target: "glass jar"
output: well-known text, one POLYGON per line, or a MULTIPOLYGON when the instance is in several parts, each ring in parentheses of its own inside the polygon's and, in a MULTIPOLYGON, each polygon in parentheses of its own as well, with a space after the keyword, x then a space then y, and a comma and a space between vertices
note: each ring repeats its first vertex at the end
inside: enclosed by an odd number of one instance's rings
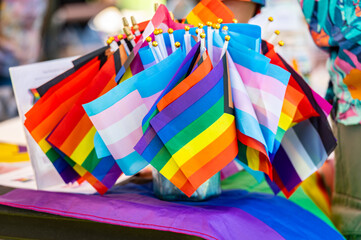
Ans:
POLYGON ((172 183, 161 174, 157 170, 153 169, 153 186, 154 194, 160 199, 168 201, 201 201, 220 195, 221 191, 220 178, 220 173, 216 174, 205 182, 195 191, 191 197, 187 196, 182 192, 172 183))

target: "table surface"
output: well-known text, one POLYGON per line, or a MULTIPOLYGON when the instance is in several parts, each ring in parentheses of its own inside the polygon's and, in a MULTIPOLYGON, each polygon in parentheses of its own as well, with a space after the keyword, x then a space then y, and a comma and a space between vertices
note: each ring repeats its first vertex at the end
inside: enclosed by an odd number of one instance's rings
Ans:
MULTIPOLYGON (((88 240, 97 239, 120 239, 124 240, 131 239, 172 239, 176 240, 180 239, 191 240, 200 239, 202 238, 172 232, 160 231, 148 229, 144 229, 127 227, 73 218, 44 213, 16 208, 0 205, 0 239, 74 239, 84 239, 88 240)), ((13 190, 12 188, 0 186, 0 195, 2 195, 13 190)))

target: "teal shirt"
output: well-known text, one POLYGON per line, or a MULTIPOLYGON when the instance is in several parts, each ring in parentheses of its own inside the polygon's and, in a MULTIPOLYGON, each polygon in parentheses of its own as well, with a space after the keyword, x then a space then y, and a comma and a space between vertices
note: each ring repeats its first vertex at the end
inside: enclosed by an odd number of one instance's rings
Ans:
POLYGON ((360 0, 299 0, 307 22, 308 22, 312 37, 318 46, 329 52, 330 56, 327 66, 330 74, 332 84, 331 84, 337 108, 336 120, 341 123, 347 125, 352 125, 361 123, 361 33, 361 7, 360 0))

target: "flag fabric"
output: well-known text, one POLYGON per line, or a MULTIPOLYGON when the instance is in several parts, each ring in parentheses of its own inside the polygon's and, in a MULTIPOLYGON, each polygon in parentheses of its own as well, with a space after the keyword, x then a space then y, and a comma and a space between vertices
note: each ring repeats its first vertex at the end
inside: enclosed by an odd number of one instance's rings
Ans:
POLYGON ((126 59, 126 54, 123 48, 119 49, 110 57, 94 78, 89 81, 89 84, 84 91, 61 121, 47 138, 47 140, 50 144, 70 158, 71 160, 85 168, 88 172, 98 171, 97 175, 102 175, 107 178, 97 180, 105 180, 104 184, 108 189, 113 185, 121 173, 119 168, 114 159, 110 157, 106 158, 98 158, 94 148, 94 136, 96 131, 89 118, 82 107, 82 104, 89 102, 109 91, 116 86, 115 77, 116 72, 120 69, 121 65, 126 59), (119 53, 121 49, 123 53, 119 53))
POLYGON ((200 23, 201 23, 206 26, 207 21, 211 21, 212 23, 216 23, 219 18, 223 19, 224 24, 225 23, 232 23, 234 16, 233 12, 225 5, 219 0, 203 0, 198 3, 186 17, 185 19, 185 23, 190 24, 196 26, 200 23))
POLYGON ((268 180, 275 193, 281 190, 286 196, 290 196, 303 180, 304 180, 321 167, 324 162, 334 149, 337 144, 327 120, 325 113, 329 113, 330 107, 328 103, 310 88, 304 80, 278 55, 274 51, 271 46, 264 43, 263 47, 263 51, 265 55, 270 57, 271 61, 288 70, 292 76, 292 81, 290 85, 292 90, 288 92, 286 99, 297 99, 297 94, 292 93, 295 89, 302 95, 296 107, 292 106, 298 110, 290 118, 286 111, 290 105, 286 101, 283 108, 284 118, 288 123, 282 131, 286 131, 281 141, 280 146, 273 159, 274 173, 274 183, 268 180))
MULTIPOLYGON (((169 180, 188 196, 191 196, 198 187, 234 159, 237 153, 237 144, 233 111, 233 105, 231 99, 227 62, 225 57, 212 71, 210 57, 203 59, 197 68, 193 68, 195 57, 185 60, 177 75, 182 77, 180 79, 174 78, 170 83, 156 105, 157 109, 143 124, 145 134, 135 149, 169 180), (188 69, 193 69, 193 73, 189 73, 188 69), (146 139, 153 134, 153 139, 146 139), (181 72, 188 72, 184 76, 181 72), (146 141, 151 141, 147 146, 146 141), (171 85, 177 85, 171 89, 171 85)), ((194 51, 200 47, 196 45, 188 55, 194 56, 194 51)))
MULTIPOLYGON (((263 193, 253 193, 242 190, 224 190, 219 197, 200 202, 169 202, 158 199, 154 196, 151 185, 140 185, 130 184, 125 186, 119 186, 105 196, 47 192, 22 189, 16 189, 0 197, 0 204, 8 206, 59 215, 134 228, 150 229, 161 231, 167 231, 199 237, 203 239, 273 239, 277 240, 292 239, 327 239, 340 240, 344 239, 341 233, 311 212, 291 201, 281 197, 263 193)), ((298 197, 300 202, 307 202, 312 205, 311 201, 303 194, 298 197)), ((143 233, 138 229, 137 232, 143 233)))
POLYGON ((172 19, 167 8, 162 4, 160 4, 155 14, 152 18, 148 23, 137 43, 133 50, 128 57, 127 61, 125 62, 122 70, 117 74, 116 81, 119 83, 131 77, 144 70, 144 68, 139 54, 138 53, 141 48, 147 46, 148 43, 145 41, 147 37, 153 35, 153 33, 156 28, 161 28, 165 34, 169 28, 172 28, 173 30, 182 29, 187 25, 178 23, 173 20, 172 19))
MULTIPOLYGON (((108 168, 104 165, 94 169, 92 174, 79 164, 75 162, 68 156, 49 143, 46 139, 50 134, 74 105, 92 80, 98 73, 101 65, 100 61, 90 61, 73 73, 48 89, 44 95, 40 99, 26 115, 25 125, 33 137, 61 175, 66 183, 70 182, 87 180, 98 192, 103 193, 114 184, 115 180, 114 171, 119 174, 119 169, 111 168, 108 175, 103 172, 108 168), (107 184, 103 184, 100 179, 106 183, 107 184), (107 176, 111 176, 109 180, 107 176), (107 182, 113 182, 108 184, 107 182)), ((104 159, 104 163, 109 163, 110 159, 104 159)))
POLYGON ((59 83, 62 87, 55 85, 56 90, 49 89, 25 115, 26 119, 24 123, 25 126, 36 142, 37 142, 41 149, 47 156, 61 176, 65 183, 73 182, 79 179, 80 175, 72 168, 76 165, 78 172, 86 173, 82 167, 78 166, 69 159, 61 157, 51 146, 46 140, 46 138, 75 102, 78 96, 82 93, 82 89, 86 86, 87 82, 97 73, 101 63, 91 61, 76 71, 65 78, 59 83))
POLYGON ((172 78, 172 72, 175 72, 184 57, 184 51, 179 49, 163 61, 145 70, 120 84, 99 98, 83 106, 85 110, 97 130, 102 141, 97 146, 106 146, 109 151, 125 174, 132 175, 136 173, 148 164, 133 148, 142 135, 142 120, 161 92, 172 78))

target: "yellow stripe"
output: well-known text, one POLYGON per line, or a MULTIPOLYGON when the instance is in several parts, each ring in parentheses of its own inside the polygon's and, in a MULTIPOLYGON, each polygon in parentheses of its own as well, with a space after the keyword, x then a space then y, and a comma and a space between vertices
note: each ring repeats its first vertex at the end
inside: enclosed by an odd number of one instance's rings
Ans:
POLYGON ((246 153, 248 164, 249 167, 254 170, 259 170, 260 159, 259 158, 259 152, 253 148, 247 147, 246 153))
POLYGON ((129 66, 127 70, 126 70, 119 83, 120 83, 132 77, 133 75, 129 66))
POLYGON ((87 170, 86 170, 81 166, 77 164, 75 164, 73 168, 80 176, 84 176, 87 172, 87 170))
POLYGON ((195 15, 193 11, 191 11, 186 18, 189 25, 190 24, 196 26, 198 26, 199 23, 205 24, 204 23, 200 18, 199 19, 197 15, 195 15))
POLYGON ((47 136, 45 137, 41 140, 40 140, 38 144, 43 151, 45 153, 46 153, 51 149, 51 145, 46 141, 47 136))
POLYGON ((216 139, 232 124, 234 120, 234 116, 229 114, 223 114, 220 118, 200 134, 189 142, 173 155, 173 157, 178 165, 181 166, 185 163, 195 155, 216 139))
POLYGON ((96 131, 95 127, 92 127, 90 131, 88 132, 84 138, 77 147, 74 151, 70 157, 73 161, 80 165, 82 165, 85 160, 93 149, 94 147, 94 138, 96 131))
POLYGON ((281 113, 278 125, 280 125, 278 126, 284 130, 288 130, 290 127, 292 123, 293 120, 294 119, 289 116, 282 112, 281 113))
POLYGON ((22 162, 29 161, 29 155, 27 153, 13 154, 6 155, 1 153, 0 156, 0 163, 11 163, 22 162))
POLYGON ((165 177, 168 179, 171 179, 176 173, 179 169, 179 167, 173 158, 171 158, 164 166, 161 170, 160 173, 165 177))

